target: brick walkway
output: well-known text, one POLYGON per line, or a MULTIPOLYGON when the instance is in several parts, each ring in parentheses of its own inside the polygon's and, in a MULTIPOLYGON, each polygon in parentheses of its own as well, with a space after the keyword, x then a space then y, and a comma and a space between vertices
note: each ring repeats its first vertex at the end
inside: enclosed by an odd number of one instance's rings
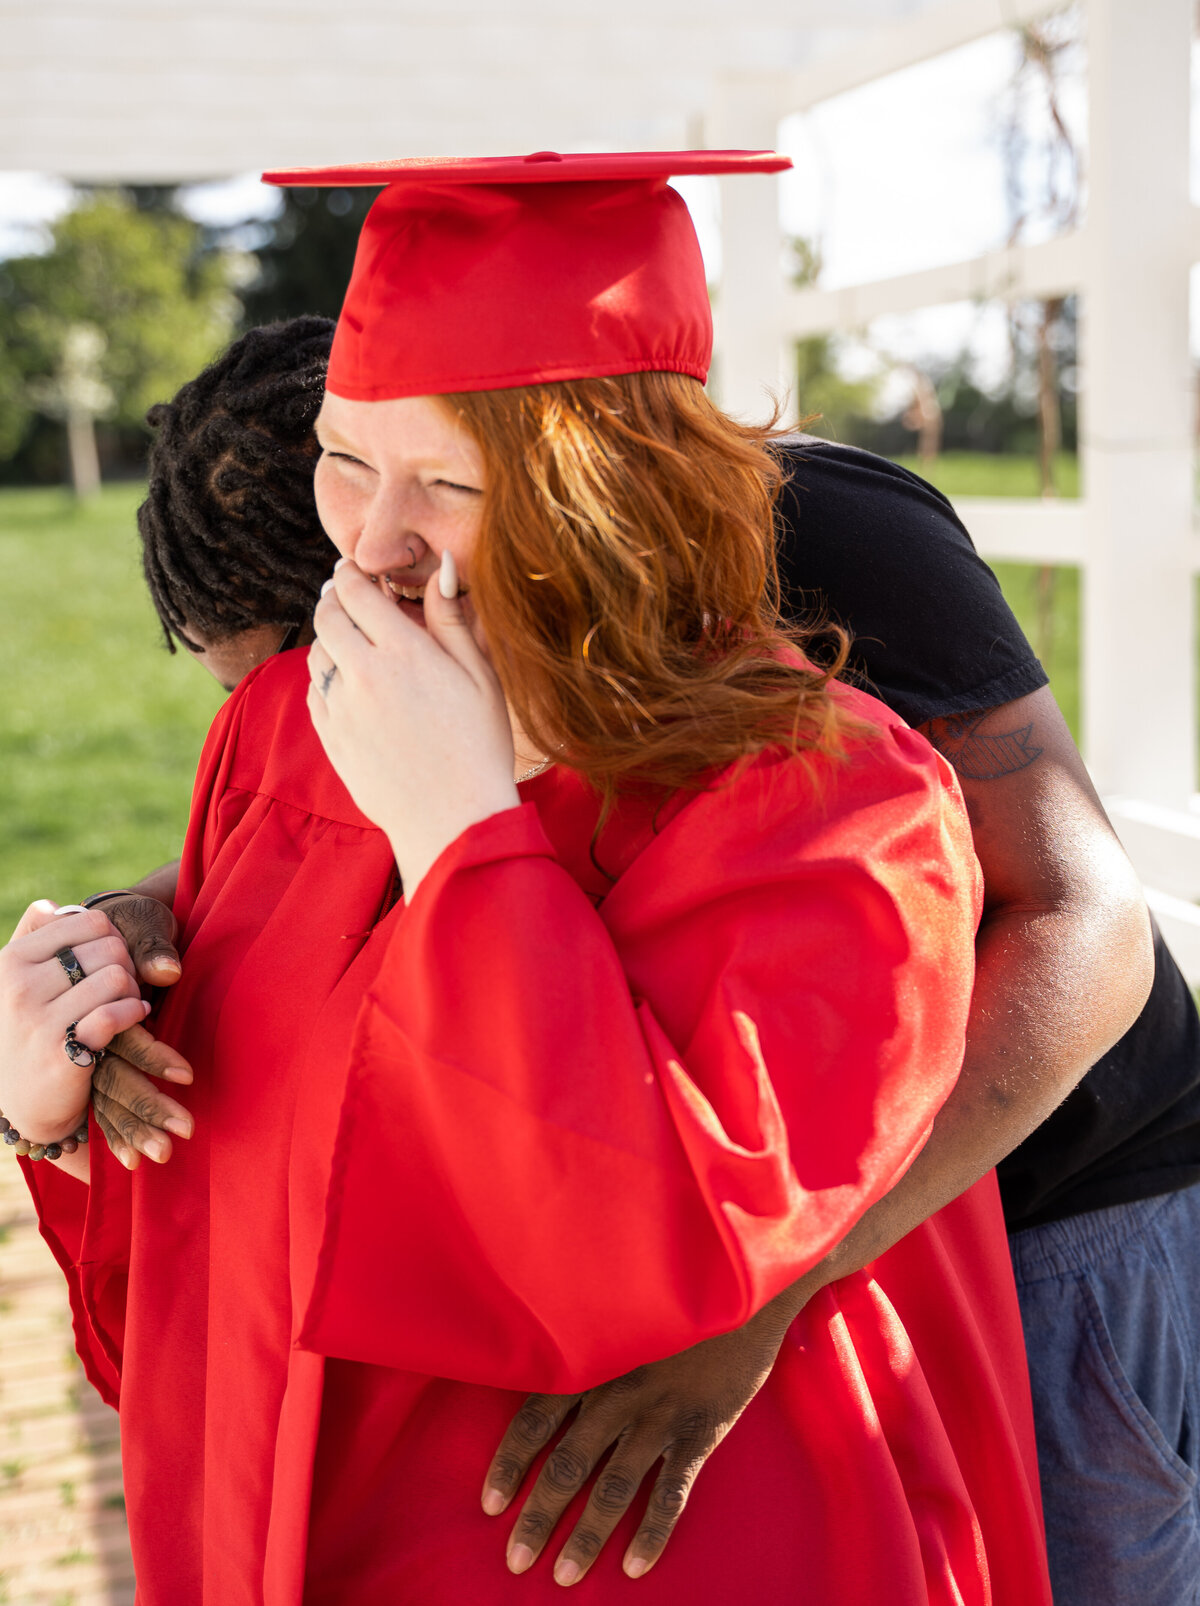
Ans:
POLYGON ((121 1485, 117 1419, 84 1378, 72 1348, 69 1312, 63 1278, 37 1231, 29 1197, 14 1157, 0 1152, 0 1603, 13 1606, 132 1606, 134 1591, 121 1485))

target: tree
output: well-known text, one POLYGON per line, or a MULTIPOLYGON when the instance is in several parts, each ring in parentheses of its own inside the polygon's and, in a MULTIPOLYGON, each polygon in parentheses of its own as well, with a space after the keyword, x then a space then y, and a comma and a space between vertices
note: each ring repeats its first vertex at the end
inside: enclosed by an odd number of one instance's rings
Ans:
POLYGON ((361 226, 379 188, 332 189, 284 188, 282 211, 268 224, 269 238, 256 252, 260 274, 241 294, 246 326, 311 314, 337 318, 349 282, 361 226))
MULTIPOLYGON (((876 389, 873 381, 848 379, 839 371, 837 342, 832 335, 816 335, 795 342, 795 367, 799 416, 814 432, 838 441, 852 440, 860 424, 871 413, 876 389)), ((791 261, 790 281, 796 288, 807 288, 817 285, 822 267, 821 251, 814 241, 797 236, 790 239, 788 245, 791 261)))
POLYGON ((122 424, 140 424, 149 405, 169 396, 211 358, 234 330, 238 306, 229 288, 228 262, 221 253, 201 251, 200 229, 186 219, 168 213, 139 211, 126 195, 100 191, 83 200, 54 226, 50 251, 0 264, 0 348, 7 353, 0 367, 0 455, 11 455, 24 437, 35 412, 63 420, 67 429, 73 484, 80 495, 97 484, 94 421, 108 416, 122 424))

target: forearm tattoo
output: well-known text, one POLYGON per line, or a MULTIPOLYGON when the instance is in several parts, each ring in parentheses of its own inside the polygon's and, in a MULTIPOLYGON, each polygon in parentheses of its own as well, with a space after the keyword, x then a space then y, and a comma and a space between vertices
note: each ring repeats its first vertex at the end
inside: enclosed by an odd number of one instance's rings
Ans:
POLYGON ((1033 723, 1005 732, 981 732, 979 728, 993 710, 983 710, 935 718, 918 727, 931 743, 961 776, 974 780, 992 780, 1021 770, 1034 763, 1044 750, 1032 742, 1033 723))

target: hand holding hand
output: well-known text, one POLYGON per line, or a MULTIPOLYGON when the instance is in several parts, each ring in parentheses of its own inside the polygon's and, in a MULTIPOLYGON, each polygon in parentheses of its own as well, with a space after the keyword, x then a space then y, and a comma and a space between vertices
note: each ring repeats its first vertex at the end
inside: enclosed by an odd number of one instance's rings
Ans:
POLYGON ((317 639, 309 654, 311 677, 308 705, 318 737, 360 810, 388 834, 408 897, 441 852, 469 826, 519 803, 513 772, 512 732, 500 683, 468 627, 448 550, 438 579, 425 587, 424 628, 409 618, 350 561, 341 561, 314 614, 317 639))
POLYGON ((156 898, 130 891, 120 896, 107 898, 98 906, 125 940, 137 976, 145 986, 174 986, 181 974, 181 962, 175 946, 177 922, 171 909, 156 898))
POLYGON ((105 1048, 117 1032, 142 1022, 151 1007, 143 1001, 125 941, 102 911, 70 907, 60 914, 49 900, 39 900, 26 911, 11 940, 0 952, 0 1108, 23 1136, 36 1143, 54 1143, 79 1125, 90 1098, 92 1065, 79 1063, 66 1055, 66 1033, 73 1024, 76 1042, 93 1051, 105 1048))
POLYGON ((578 1416, 551 1451, 525 1501, 507 1544, 509 1570, 522 1573, 537 1559, 564 1512, 608 1451, 612 1452, 593 1485, 584 1513, 556 1559, 554 1577, 561 1584, 575 1583, 592 1565, 656 1463, 662 1461, 642 1522, 623 1559, 625 1574, 638 1578, 659 1559, 669 1540, 699 1471, 769 1376, 787 1328, 804 1300, 804 1284, 798 1284, 762 1310, 740 1330, 707 1340, 673 1357, 647 1365, 583 1395, 531 1395, 506 1431, 488 1472, 483 1495, 484 1511, 493 1516, 507 1509, 538 1454, 549 1444, 576 1403, 578 1416))
POLYGON ((93 1104, 96 1120, 114 1156, 130 1170, 137 1168, 142 1155, 160 1164, 171 1158, 170 1134, 186 1139, 191 1137, 194 1123, 189 1112, 159 1089, 154 1079, 181 1084, 192 1082, 192 1069, 178 1053, 153 1037, 143 1026, 132 1026, 111 1041, 106 1057, 93 1075, 93 1104))

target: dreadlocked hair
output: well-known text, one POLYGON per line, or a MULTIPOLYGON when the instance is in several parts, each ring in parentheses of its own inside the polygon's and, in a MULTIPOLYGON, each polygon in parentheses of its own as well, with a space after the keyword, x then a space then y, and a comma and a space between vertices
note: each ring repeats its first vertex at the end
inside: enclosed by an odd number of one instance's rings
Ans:
POLYGON ((145 416, 156 434, 149 450, 149 491, 137 514, 145 575, 169 650, 175 652, 175 638, 192 648, 188 627, 207 640, 222 640, 259 625, 296 625, 309 618, 338 554, 319 523, 313 492, 313 472, 318 452, 313 425, 321 404, 334 323, 324 317, 308 316, 252 329, 167 402, 156 404, 145 416))

